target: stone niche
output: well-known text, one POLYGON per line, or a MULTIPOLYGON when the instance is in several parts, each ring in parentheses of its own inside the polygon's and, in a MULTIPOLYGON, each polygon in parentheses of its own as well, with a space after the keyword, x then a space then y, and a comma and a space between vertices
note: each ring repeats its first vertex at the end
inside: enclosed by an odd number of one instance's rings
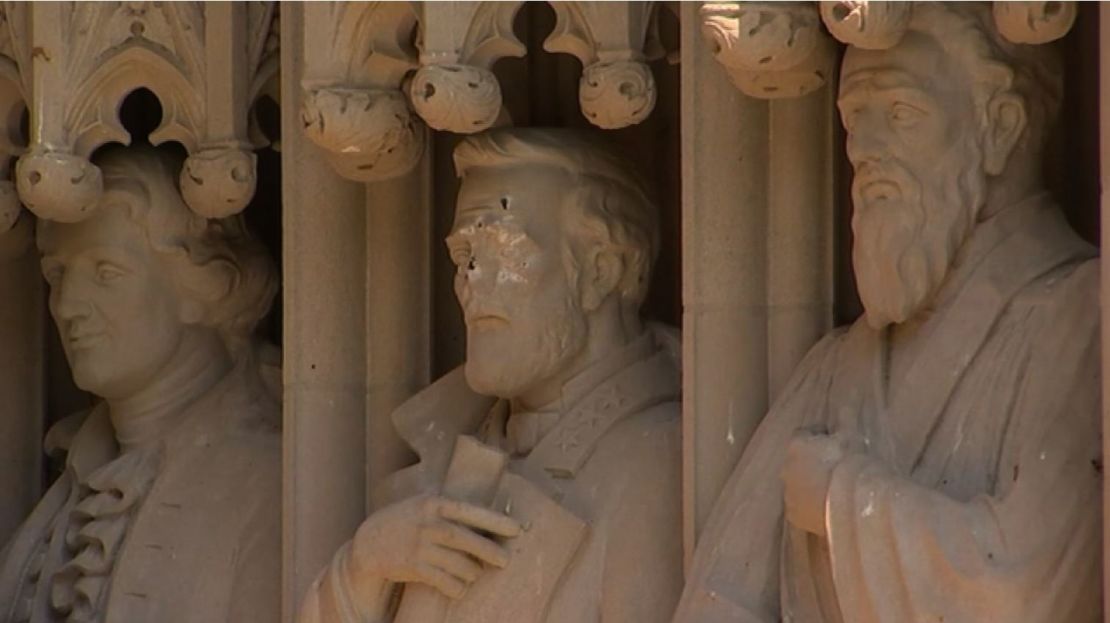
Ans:
MULTIPOLYGON (((270 513, 283 532, 262 557, 272 577, 244 590, 270 591, 264 616, 295 623, 314 582, 337 564, 367 518, 388 505, 382 489, 389 476, 421 459, 392 417, 407 401, 458 369, 466 358, 466 325, 454 290, 457 267, 444 241, 453 230, 460 185, 452 154, 472 134, 509 127, 576 129, 602 136, 648 180, 659 210, 659 254, 641 314, 645 320, 678 329, 671 347, 679 363, 681 507, 675 510, 685 571, 710 566, 698 549, 704 534, 723 539, 712 512, 759 424, 784 393, 807 352, 830 330, 851 325, 865 313, 852 266, 853 169, 836 104, 841 61, 849 44, 864 42, 853 14, 889 27, 911 3, 857 2, 463 2, 179 3, 45 4, 0 3, 0 549, 67 472, 65 420, 103 402, 76 382, 53 318, 36 240, 37 220, 76 221, 105 185, 89 167, 122 143, 157 146, 185 164, 176 188, 193 215, 242 218, 277 270, 273 302, 253 336, 269 344, 267 382, 280 399, 271 440, 281 444, 270 513)), ((1099 59, 1106 66, 1110 21, 1100 3, 1033 2, 1030 15, 1002 14, 998 22, 1039 42, 1038 19, 1059 31, 1055 45, 1063 58, 1061 118, 1046 144, 1045 183, 1073 230, 1096 248, 1100 243, 1100 161, 1107 161, 1099 59), (1073 13, 1069 29, 1049 19, 1073 13)), ((2 600, 35 593, 25 582, 12 594, 0 566, 0 622, 30 620, 2 600)), ((696 596, 688 595, 679 621, 698 622, 696 596)), ((697 579, 714 591, 718 577, 707 571, 697 579)), ((40 596, 27 613, 53 608, 40 596)))

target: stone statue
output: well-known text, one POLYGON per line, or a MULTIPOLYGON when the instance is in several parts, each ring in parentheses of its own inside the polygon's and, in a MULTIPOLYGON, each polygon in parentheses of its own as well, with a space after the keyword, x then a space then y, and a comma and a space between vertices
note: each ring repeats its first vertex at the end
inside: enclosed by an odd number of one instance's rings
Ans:
POLYGON ((421 457, 419 463, 392 476, 383 488, 387 504, 371 515, 311 588, 302 607, 301 623, 421 622, 667 622, 682 590, 678 347, 674 332, 644 324, 639 317, 658 243, 658 212, 629 166, 590 137, 567 130, 505 129, 466 138, 454 154, 461 183, 454 226, 446 242, 457 268, 455 289, 467 326, 467 362, 401 406, 393 415, 397 429, 421 457))
POLYGON ((44 275, 50 286, 49 305, 77 386, 103 399, 94 409, 55 424, 46 437, 47 450, 65 453, 65 469, 0 555, 0 621, 43 623, 99 621, 181 623, 272 623, 280 617, 280 410, 275 357, 251 337, 256 324, 268 310, 277 288, 277 274, 265 250, 248 235, 240 219, 208 220, 189 211, 175 185, 181 162, 151 148, 107 148, 96 161, 103 171, 105 191, 90 217, 76 224, 40 222, 37 234, 44 275))
POLYGON ((1101 499, 1098 272, 1094 249, 1074 235, 1044 189, 1041 172, 1044 143, 1062 96, 1062 69, 1048 47, 1013 45, 998 35, 986 3, 916 3, 907 35, 890 50, 847 49, 843 64, 838 102, 853 168, 853 263, 866 315, 853 325, 827 336, 811 351, 748 445, 702 534, 676 622, 900 623, 904 622, 1091 623, 1101 620, 1101 499))

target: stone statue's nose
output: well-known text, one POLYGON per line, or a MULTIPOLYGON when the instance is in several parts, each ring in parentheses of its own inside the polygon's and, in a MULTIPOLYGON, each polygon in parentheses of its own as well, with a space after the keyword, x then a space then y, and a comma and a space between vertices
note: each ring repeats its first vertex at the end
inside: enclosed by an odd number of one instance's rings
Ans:
POLYGON ((85 296, 81 293, 82 289, 78 281, 72 278, 63 277, 56 285, 55 304, 55 311, 60 319, 70 320, 87 317, 91 311, 91 306, 85 296))
POLYGON ((847 135, 846 149, 849 160, 857 169, 866 163, 878 163, 885 159, 887 152, 887 147, 881 137, 882 135, 877 129, 864 126, 855 128, 847 135))

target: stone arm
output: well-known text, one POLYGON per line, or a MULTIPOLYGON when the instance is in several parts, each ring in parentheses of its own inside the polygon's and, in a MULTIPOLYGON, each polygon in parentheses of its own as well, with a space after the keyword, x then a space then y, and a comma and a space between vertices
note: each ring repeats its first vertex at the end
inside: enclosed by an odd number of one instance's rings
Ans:
POLYGON ((396 585, 386 580, 363 582, 357 595, 353 589, 351 562, 352 542, 348 542, 338 550, 331 563, 320 575, 306 593, 297 623, 387 623, 392 620, 391 608, 396 585))
POLYGON ((1021 623, 1092 622, 1101 620, 1099 598, 1101 461, 1099 432, 1098 343, 1096 330, 1053 339, 1052 353, 1034 353, 1018 396, 998 472, 999 484, 993 494, 960 501, 904 478, 876 460, 860 455, 849 456, 834 469, 826 500, 826 523, 838 601, 845 621, 921 621, 1021 623))

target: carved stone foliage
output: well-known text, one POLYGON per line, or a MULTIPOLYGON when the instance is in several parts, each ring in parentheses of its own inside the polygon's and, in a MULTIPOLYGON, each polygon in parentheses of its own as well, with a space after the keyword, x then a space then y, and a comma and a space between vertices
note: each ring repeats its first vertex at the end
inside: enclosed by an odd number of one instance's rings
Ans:
POLYGON ((420 33, 418 43, 421 67, 414 76, 410 86, 410 94, 414 108, 431 128, 461 133, 474 133, 491 127, 501 114, 502 104, 500 85, 490 69, 498 59, 509 56, 520 57, 526 53, 526 46, 513 34, 513 21, 522 3, 518 1, 502 2, 459 1, 455 2, 423 2, 419 4, 420 33))
POLYGON ((193 211, 208 217, 228 216, 242 210, 253 196, 256 182, 255 159, 249 128, 250 106, 277 74, 276 40, 271 30, 274 14, 274 3, 136 2, 92 3, 61 2, 32 4, 28 32, 33 52, 19 67, 30 87, 31 142, 15 168, 20 199, 37 215, 62 222, 82 219, 102 192, 101 172, 87 160, 95 149, 108 142, 130 143, 131 138, 117 117, 120 104, 129 93, 145 86, 162 101, 163 122, 149 137, 153 144, 177 140, 190 155, 180 176, 182 194, 193 211))
MULTIPOLYGON (((748 1, 704 4, 701 11, 703 33, 714 45, 717 60, 725 67, 736 86, 747 95, 767 99, 805 95, 823 86, 831 72, 835 56, 833 42, 820 26, 822 20, 829 34, 841 43, 864 49, 880 50, 892 47, 900 41, 912 22, 914 1, 823 0, 819 2, 774 2, 748 1)), ((994 22, 1000 33, 1009 41, 1020 44, 1042 44, 1061 38, 1069 31, 1076 17, 1076 2, 997 2, 993 3, 994 22)))
POLYGON ((543 44, 547 51, 572 54, 581 60, 584 68, 579 87, 579 101, 584 116, 597 127, 612 129, 634 125, 646 119, 653 109, 656 101, 656 85, 650 69, 645 62, 644 48, 655 2, 622 2, 562 1, 551 3, 557 18, 555 29, 543 44))
POLYGON ((822 87, 831 73, 834 59, 834 43, 822 30, 816 5, 806 2, 730 2, 732 3, 706 3, 701 10, 703 34, 714 44, 716 58, 727 70, 734 84, 747 95, 765 99, 802 96, 822 87))
POLYGON ((26 110, 26 94, 29 90, 29 86, 18 68, 30 62, 31 49, 27 37, 27 15, 29 8, 28 4, 11 2, 0 5, 0 233, 10 230, 19 218, 21 206, 10 172, 12 161, 24 150, 25 138, 22 134, 22 120, 26 110))
POLYGON ((426 132, 424 124, 413 114, 401 88, 407 73, 418 67, 416 50, 411 43, 417 17, 410 3, 372 2, 319 2, 305 4, 305 74, 302 83, 304 98, 301 109, 304 129, 308 138, 324 150, 331 163, 341 175, 355 181, 372 182, 400 175, 413 167, 423 154, 426 132))

